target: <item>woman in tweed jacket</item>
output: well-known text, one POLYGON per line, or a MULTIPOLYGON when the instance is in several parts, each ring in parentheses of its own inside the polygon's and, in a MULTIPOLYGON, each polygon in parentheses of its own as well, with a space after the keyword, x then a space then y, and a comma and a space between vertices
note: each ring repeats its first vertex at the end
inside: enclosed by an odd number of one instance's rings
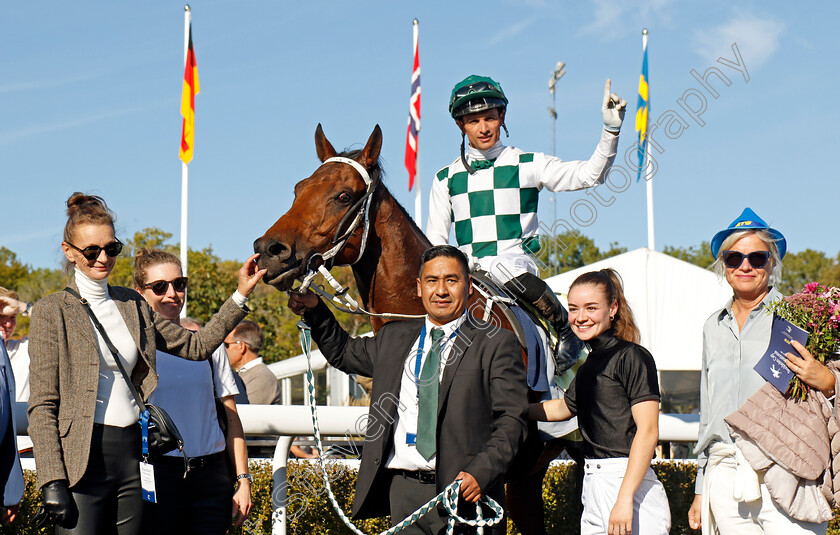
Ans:
MULTIPOLYGON (((101 335, 94 327, 80 301, 67 292, 58 292, 39 301, 33 309, 30 332, 31 388, 29 411, 29 432, 33 441, 38 481, 44 497, 44 515, 55 521, 57 534, 138 534, 142 508, 139 468, 141 446, 138 408, 101 335)), ((140 395, 146 400, 156 386, 155 359, 157 349, 191 360, 206 359, 248 312, 245 302, 264 272, 257 270, 252 256, 239 271, 238 289, 202 331, 193 334, 156 314, 134 290, 106 285, 122 245, 115 237, 113 214, 99 197, 75 193, 67 200, 67 221, 62 249, 75 276, 68 286, 84 297, 119 351, 119 356, 140 395)))

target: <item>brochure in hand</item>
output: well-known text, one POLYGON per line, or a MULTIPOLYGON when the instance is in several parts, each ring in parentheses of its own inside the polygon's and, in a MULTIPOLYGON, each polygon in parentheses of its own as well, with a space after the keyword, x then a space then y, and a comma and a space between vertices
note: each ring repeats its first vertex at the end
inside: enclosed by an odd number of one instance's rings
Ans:
POLYGON ((786 320, 774 315, 769 346, 765 353, 754 367, 756 371, 782 393, 786 392, 794 374, 785 363, 785 354, 789 352, 794 354, 798 354, 791 345, 791 340, 795 340, 806 347, 809 333, 786 320))

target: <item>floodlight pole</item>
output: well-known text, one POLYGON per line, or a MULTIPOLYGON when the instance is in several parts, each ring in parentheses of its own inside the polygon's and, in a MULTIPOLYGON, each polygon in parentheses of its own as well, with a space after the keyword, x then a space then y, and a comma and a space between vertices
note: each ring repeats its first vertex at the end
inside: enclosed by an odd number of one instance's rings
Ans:
MULTIPOLYGON (((555 92, 556 84, 565 73, 565 63, 561 61, 556 64, 552 74, 552 76, 548 82, 549 92, 552 99, 552 106, 548 108, 549 113, 552 119, 552 155, 556 157, 556 124, 557 120, 556 103, 556 94, 555 92)), ((554 220, 552 226, 557 219, 557 206, 556 191, 553 195, 553 201, 554 220)))

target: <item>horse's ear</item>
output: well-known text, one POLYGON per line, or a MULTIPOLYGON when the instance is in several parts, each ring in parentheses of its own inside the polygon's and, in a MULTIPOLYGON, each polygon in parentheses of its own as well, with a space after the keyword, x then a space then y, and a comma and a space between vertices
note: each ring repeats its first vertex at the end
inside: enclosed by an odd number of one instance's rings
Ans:
POLYGON ((317 155, 320 161, 323 162, 332 157, 336 156, 337 152, 332 145, 327 139, 323 132, 322 125, 318 123, 315 134, 315 139, 317 155))
POLYGON ((360 156, 361 163, 364 167, 369 169, 375 165, 379 158, 382 142, 382 134, 381 129, 377 123, 369 139, 360 156))

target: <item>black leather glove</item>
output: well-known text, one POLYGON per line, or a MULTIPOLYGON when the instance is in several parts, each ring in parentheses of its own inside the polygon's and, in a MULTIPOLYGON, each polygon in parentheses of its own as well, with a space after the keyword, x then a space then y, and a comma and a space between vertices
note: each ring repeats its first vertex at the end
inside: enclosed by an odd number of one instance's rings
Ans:
POLYGON ((557 331, 559 340, 557 350, 554 356, 556 368, 555 373, 559 375, 573 366, 579 357, 584 345, 573 332, 567 320, 565 325, 557 331))
POLYGON ((34 516, 33 521, 36 529, 40 529, 46 526, 49 520, 62 527, 69 527, 68 524, 71 518, 74 505, 73 500, 66 481, 57 480, 46 484, 41 489, 43 499, 43 503, 34 516))

